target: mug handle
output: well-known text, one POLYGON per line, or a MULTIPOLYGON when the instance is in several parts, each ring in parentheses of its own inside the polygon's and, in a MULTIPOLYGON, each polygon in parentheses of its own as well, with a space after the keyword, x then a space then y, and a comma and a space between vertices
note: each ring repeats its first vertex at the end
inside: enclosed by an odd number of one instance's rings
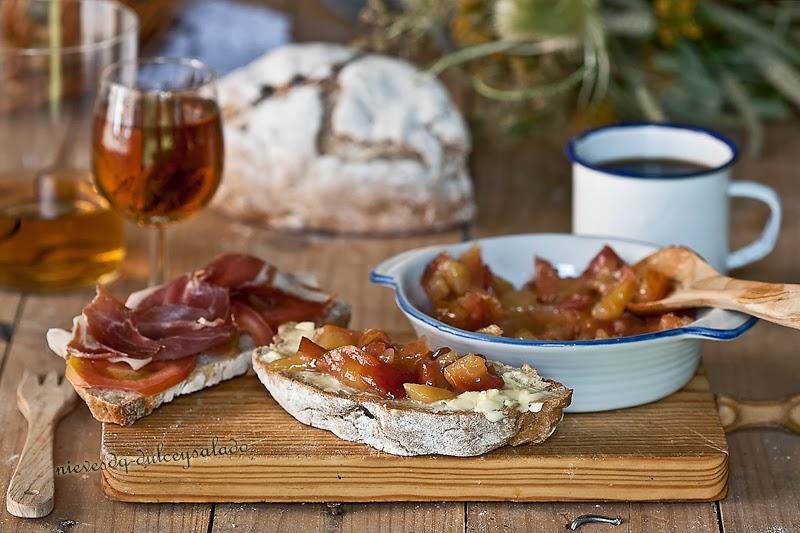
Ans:
POLYGON ((762 233, 756 240, 733 252, 727 257, 726 266, 728 270, 735 269, 756 261, 766 256, 774 249, 779 232, 782 214, 782 210, 779 197, 775 190, 760 183, 749 181, 734 181, 729 183, 728 192, 729 197, 741 197, 755 199, 767 204, 770 210, 770 215, 762 233))

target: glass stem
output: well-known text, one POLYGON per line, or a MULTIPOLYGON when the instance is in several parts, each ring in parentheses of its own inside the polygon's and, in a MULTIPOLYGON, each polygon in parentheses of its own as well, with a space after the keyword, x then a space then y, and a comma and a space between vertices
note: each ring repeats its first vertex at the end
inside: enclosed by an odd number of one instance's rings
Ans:
POLYGON ((156 225, 150 231, 150 248, 149 252, 150 262, 150 271, 149 286, 161 285, 165 282, 167 270, 168 270, 166 248, 166 228, 161 225, 156 225))

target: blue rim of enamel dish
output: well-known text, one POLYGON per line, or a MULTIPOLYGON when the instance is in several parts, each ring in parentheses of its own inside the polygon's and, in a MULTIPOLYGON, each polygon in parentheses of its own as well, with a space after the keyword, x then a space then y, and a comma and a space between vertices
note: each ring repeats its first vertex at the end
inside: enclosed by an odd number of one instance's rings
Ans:
POLYGON ((397 302, 403 312, 439 330, 458 337, 492 343, 523 346, 552 347, 609 345, 624 344, 685 335, 689 335, 718 340, 730 340, 738 337, 754 326, 758 319, 750 316, 742 325, 732 329, 720 329, 696 326, 689 326, 630 336, 604 339, 564 341, 536 340, 528 340, 487 335, 456 328, 433 318, 418 309, 408 301, 393 277, 385 275, 372 271, 370 275, 370 281, 377 284, 386 286, 394 289, 397 302))
POLYGON ((678 123, 664 123, 641 121, 631 121, 618 123, 599 127, 585 131, 572 138, 567 144, 565 151, 569 161, 602 173, 624 177, 646 179, 667 179, 701 177, 727 168, 733 165, 739 157, 739 149, 735 142, 728 137, 716 131, 694 125, 678 123), (652 127, 670 129, 688 130, 710 136, 728 146, 731 151, 731 158, 724 164, 699 172, 685 172, 656 177, 646 174, 615 169, 603 168, 580 157, 577 153, 577 144, 592 135, 614 129, 639 128, 652 127))

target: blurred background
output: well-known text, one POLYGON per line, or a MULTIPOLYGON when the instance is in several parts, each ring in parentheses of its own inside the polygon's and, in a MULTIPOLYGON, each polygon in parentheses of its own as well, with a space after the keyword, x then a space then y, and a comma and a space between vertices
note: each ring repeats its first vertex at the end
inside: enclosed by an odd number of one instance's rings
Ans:
POLYGON ((180 2, 127 2, 141 15, 143 54, 150 52, 197 56, 222 72, 243 65, 281 42, 317 40, 350 43, 364 49, 402 56, 443 77, 474 127, 491 128, 511 139, 534 136, 550 138, 555 130, 565 137, 588 127, 621 120, 688 121, 738 134, 749 157, 763 150, 765 124, 789 120, 800 101, 800 34, 797 27, 800 3, 786 0, 721 2, 686 0, 567 0, 559 2, 540 0, 268 0, 262 1, 192 0, 180 2))
MULTIPOLYGON (((565 141, 582 130, 615 122, 634 120, 681 122, 709 127, 732 136, 742 147, 742 159, 735 176, 767 181, 784 197, 786 219, 798 209, 789 196, 794 190, 790 155, 799 141, 796 113, 800 98, 800 3, 794 1, 596 0, 354 0, 124 0, 138 16, 138 41, 122 22, 117 30, 126 45, 81 59, 94 67, 90 72, 74 67, 77 83, 88 86, 72 118, 49 80, 56 60, 35 61, 25 52, 14 58, 15 69, 0 67, 0 74, 14 82, 0 85, 0 143, 6 148, 0 156, 0 174, 27 176, 33 172, 39 218, 60 221, 59 201, 74 208, 74 197, 91 199, 86 212, 108 218, 115 232, 105 232, 96 270, 73 273, 63 287, 110 273, 123 260, 122 227, 102 200, 69 183, 88 182, 87 174, 56 179, 47 166, 87 170, 90 142, 78 142, 76 130, 88 135, 92 102, 100 68, 122 58, 162 55, 198 58, 221 74, 221 103, 226 145, 225 177, 215 203, 245 221, 298 229, 303 223, 274 224, 280 198, 291 200, 282 177, 296 171, 285 159, 306 163, 312 159, 285 144, 285 130, 341 140, 345 136, 315 129, 305 121, 311 110, 295 113, 299 128, 276 125, 277 137, 271 137, 269 119, 276 114, 259 110, 272 93, 249 98, 245 92, 292 88, 293 81, 264 83, 276 70, 258 61, 285 43, 314 41, 347 44, 359 53, 374 52, 404 58, 444 82, 466 121, 474 150, 459 147, 456 168, 467 204, 477 200, 476 226, 496 234, 512 231, 507 211, 519 213, 529 231, 566 231, 569 227, 570 167, 563 153, 565 141), (54 104, 41 106, 27 121, 42 126, 23 136, 13 107, 31 97, 54 104), (42 162, 43 146, 71 148, 54 153, 55 162, 42 162), (67 143, 51 142, 55 133, 69 135, 67 143), (39 78, 21 75, 36 70, 39 78)), ((37 280, 17 281, 42 254, 52 257, 61 244, 47 240, 45 249, 32 249, 20 228, 16 210, 0 221, 0 234, 16 238, 22 245, 0 250, 0 262, 17 263, 9 284, 35 288, 37 280)), ((764 208, 746 200, 734 200, 732 249, 755 239, 767 215, 764 208), (748 210, 735 207, 748 201, 748 210)), ((15 9, 52 20, 29 6, 60 4, 36 0, 9 0, 0 4, 0 39, 25 47, 25 25, 15 23, 15 9)), ((446 225, 453 199, 440 203, 432 224, 411 229, 419 232, 446 225)), ((59 256, 54 272, 77 265, 75 247, 59 256)), ((433 165, 418 172, 416 183, 437 183, 424 180, 442 170, 433 165)), ((369 177, 385 194, 390 178, 371 171, 369 177)), ((292 181, 321 182, 312 171, 297 171, 292 181)), ((365 140, 374 155, 385 147, 380 139, 365 140)), ((422 148, 454 153, 436 140, 422 148)), ((469 218, 474 209, 468 204, 464 213, 449 220, 469 218)), ((37 235, 66 234, 47 230, 45 222, 37 235)), ((80 228, 76 217, 75 235, 92 233, 80 228)), ((70 28, 66 7, 63 29, 70 28)), ((347 164, 345 156, 336 177, 347 164)))
MULTIPOLYGON (((504 213, 516 209, 535 231, 563 231, 569 227, 570 169, 562 151, 566 140, 581 130, 622 120, 676 121, 697 124, 720 130, 739 143, 743 153, 735 175, 770 182, 784 199, 784 216, 791 219, 798 209, 790 197, 795 181, 786 171, 787 155, 798 142, 797 111, 800 99, 800 3, 792 1, 592 0, 320 0, 211 1, 197 0, 172 3, 155 11, 147 2, 131 2, 142 18, 143 55, 185 47, 223 72, 246 63, 265 48, 283 41, 331 41, 405 58, 436 74, 447 86, 467 120, 476 149, 470 155, 469 166, 479 207, 475 224, 496 233, 509 231, 504 213), (238 24, 254 28, 230 33, 224 20, 239 15, 238 24), (218 54, 221 44, 237 52, 218 54), (500 184, 504 195, 490 194, 500 184)), ((762 206, 735 198, 731 248, 753 241, 768 214, 762 206)), ((775 268, 761 275, 773 279, 793 277, 797 272, 775 268)))

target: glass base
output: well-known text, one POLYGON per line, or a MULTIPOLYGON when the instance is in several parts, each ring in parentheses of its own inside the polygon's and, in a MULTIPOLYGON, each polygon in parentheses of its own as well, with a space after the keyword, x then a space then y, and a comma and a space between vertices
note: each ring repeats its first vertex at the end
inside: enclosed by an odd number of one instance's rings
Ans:
POLYGON ((57 290, 90 285, 111 278, 125 256, 123 221, 92 188, 90 173, 83 171, 60 171, 32 176, 19 175, 0 177, 0 285, 9 288, 37 291, 57 290))
POLYGON ((104 259, 97 258, 92 262, 72 262, 68 264, 57 264, 39 265, 32 267, 28 264, 22 264, 0 263, 0 288, 18 290, 23 290, 29 292, 47 292, 86 287, 98 284, 109 283, 118 277, 118 268, 125 256, 124 248, 117 251, 104 254, 104 259))

